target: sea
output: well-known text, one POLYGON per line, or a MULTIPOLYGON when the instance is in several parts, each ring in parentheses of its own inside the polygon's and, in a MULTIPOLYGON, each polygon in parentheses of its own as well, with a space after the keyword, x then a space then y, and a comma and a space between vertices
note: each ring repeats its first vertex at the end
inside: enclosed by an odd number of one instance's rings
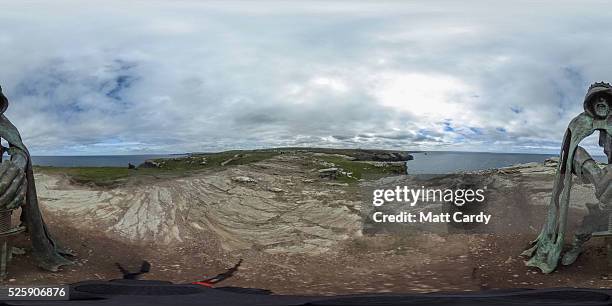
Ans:
POLYGON ((42 166, 67 167, 125 167, 127 168, 130 163, 137 166, 149 159, 164 158, 173 158, 185 156, 187 154, 167 154, 163 155, 120 155, 98 156, 32 156, 33 165, 42 166))
MULTIPOLYGON (((548 158, 555 156, 555 154, 539 154, 505 153, 463 152, 453 152, 432 151, 428 152, 424 152, 410 153, 415 158, 407 163, 408 174, 441 174, 490 169, 510 166, 515 164, 533 162, 542 162, 548 158)), ((171 158, 185 156, 188 154, 161 154, 157 155, 122 155, 100 156, 32 156, 33 164, 41 166, 70 167, 127 167, 129 163, 136 165, 143 163, 146 159, 163 158, 171 158)), ((600 161, 605 161, 605 156, 597 156, 594 158, 600 161)))
MULTIPOLYGON (((452 152, 434 151, 432 152, 427 152, 411 153, 414 159, 407 162, 407 170, 408 174, 445 174, 470 171, 482 170, 505 167, 523 163, 536 162, 542 162, 549 158, 559 156, 556 154, 535 154, 513 153, 464 152, 452 152)), ((608 160, 605 156, 594 156, 594 159, 604 162, 608 160)))

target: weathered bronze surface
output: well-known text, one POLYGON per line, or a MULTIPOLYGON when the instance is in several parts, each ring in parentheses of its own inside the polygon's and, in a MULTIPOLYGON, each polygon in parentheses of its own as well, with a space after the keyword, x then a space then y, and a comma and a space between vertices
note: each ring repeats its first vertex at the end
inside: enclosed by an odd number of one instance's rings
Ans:
MULTIPOLYGON (((9 145, 8 152, 11 159, 3 161, 0 165, 0 215, 5 216, 13 210, 21 207, 21 226, 13 228, 9 226, 6 231, 25 229, 29 236, 32 244, 32 254, 41 268, 51 271, 57 271, 60 266, 72 264, 65 256, 72 254, 62 249, 52 238, 41 215, 35 185, 31 157, 17 129, 6 117, 4 113, 8 107, 8 100, 0 90, 0 138, 4 139, 9 145)), ((8 249, 3 253, 9 257, 12 250, 8 249)), ((0 269, 2 264, 7 264, 0 259, 0 269)))
POLYGON ((546 221, 538 237, 533 242, 533 246, 521 254, 529 257, 526 265, 539 268, 542 272, 547 273, 554 271, 558 264, 564 244, 573 173, 577 175, 586 182, 594 184, 598 203, 588 204, 589 213, 585 218, 582 225, 575 234, 573 247, 562 257, 562 264, 568 265, 574 262, 583 249, 584 243, 592 237, 594 232, 608 229, 609 214, 612 198, 612 151, 612 86, 606 83, 595 83, 589 88, 584 101, 584 112, 580 114, 571 121, 565 133, 560 155, 560 160, 556 173, 546 221), (600 132, 599 145, 603 147, 608 159, 608 165, 602 168, 578 143, 596 131, 600 132))

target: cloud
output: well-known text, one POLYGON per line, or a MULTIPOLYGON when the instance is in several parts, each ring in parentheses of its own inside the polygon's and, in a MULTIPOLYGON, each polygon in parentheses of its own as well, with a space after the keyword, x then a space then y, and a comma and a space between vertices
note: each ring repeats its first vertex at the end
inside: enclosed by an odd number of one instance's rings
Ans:
MULTIPOLYGON (((495 9, 486 1, 418 3, 389 2, 363 3, 330 2, 325 7, 316 2, 269 2, 121 1, 92 3, 79 1, 4 3, 0 16, 0 81, 11 102, 7 115, 18 127, 34 155, 166 153, 298 145, 425 150, 455 150, 556 153, 568 121, 581 111, 581 101, 590 82, 609 80, 612 63, 606 60, 612 41, 602 30, 612 23, 598 5, 571 3, 520 2, 496 3, 495 9)), ((589 147, 596 148, 596 139, 589 139, 589 147)))

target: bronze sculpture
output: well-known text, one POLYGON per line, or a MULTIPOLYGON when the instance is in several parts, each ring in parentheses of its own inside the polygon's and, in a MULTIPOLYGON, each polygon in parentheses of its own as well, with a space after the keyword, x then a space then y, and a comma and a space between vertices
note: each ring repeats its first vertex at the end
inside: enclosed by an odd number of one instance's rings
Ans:
MULTIPOLYGON (((32 254, 41 268, 51 271, 57 271, 60 266, 72 264, 73 263, 64 256, 71 255, 68 251, 61 249, 51 236, 41 214, 37 197, 31 159, 30 155, 17 129, 6 117, 4 113, 8 107, 8 100, 0 87, 0 138, 4 139, 9 145, 8 149, 2 147, 2 151, 7 151, 11 159, 2 161, 0 165, 0 219, 4 218, 6 224, 6 215, 10 225, 10 211, 21 207, 21 225, 14 228, 0 229, 0 236, 4 233, 20 232, 24 230, 29 234, 32 245, 32 254)), ((4 245, 4 258, 10 257, 11 248, 4 245)), ((3 266, 7 263, 3 261, 3 266)))
POLYGON ((554 271, 558 264, 564 243, 573 174, 577 175, 585 181, 594 185, 597 199, 600 203, 587 205, 590 214, 585 217, 582 225, 575 235, 573 247, 562 257, 562 264, 567 265, 573 263, 582 251, 584 243, 589 240, 594 232, 608 227, 609 213, 609 208, 612 201, 612 144, 612 87, 609 83, 593 83, 588 90, 584 102, 584 112, 580 114, 571 121, 565 133, 560 155, 560 160, 556 173, 546 221, 539 235, 533 243, 531 248, 523 252, 523 255, 530 257, 526 265, 539 268, 542 272, 547 273, 554 271), (599 145, 603 147, 608 159, 608 167, 601 168, 579 143, 595 131, 599 131, 599 145))

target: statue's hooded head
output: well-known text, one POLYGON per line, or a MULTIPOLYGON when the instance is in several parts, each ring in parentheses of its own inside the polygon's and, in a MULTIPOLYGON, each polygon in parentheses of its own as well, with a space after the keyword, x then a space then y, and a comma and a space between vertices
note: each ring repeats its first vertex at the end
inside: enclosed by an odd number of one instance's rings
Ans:
POLYGON ((0 115, 4 113, 8 107, 8 100, 4 94, 2 93, 2 89, 0 86, 0 115))
POLYGON ((584 109, 587 114, 594 118, 599 119, 604 119, 608 117, 612 112, 612 87, 609 83, 601 82, 597 82, 592 84, 589 88, 585 97, 584 104, 584 109))
MULTIPOLYGON (((598 82, 592 84, 587 92, 584 103, 585 112, 592 117, 596 119, 608 119, 608 125, 612 116, 612 85, 604 82, 598 82)), ((612 135, 605 132, 600 132, 599 145, 604 148, 604 151, 608 158, 609 163, 612 163, 612 135)))

